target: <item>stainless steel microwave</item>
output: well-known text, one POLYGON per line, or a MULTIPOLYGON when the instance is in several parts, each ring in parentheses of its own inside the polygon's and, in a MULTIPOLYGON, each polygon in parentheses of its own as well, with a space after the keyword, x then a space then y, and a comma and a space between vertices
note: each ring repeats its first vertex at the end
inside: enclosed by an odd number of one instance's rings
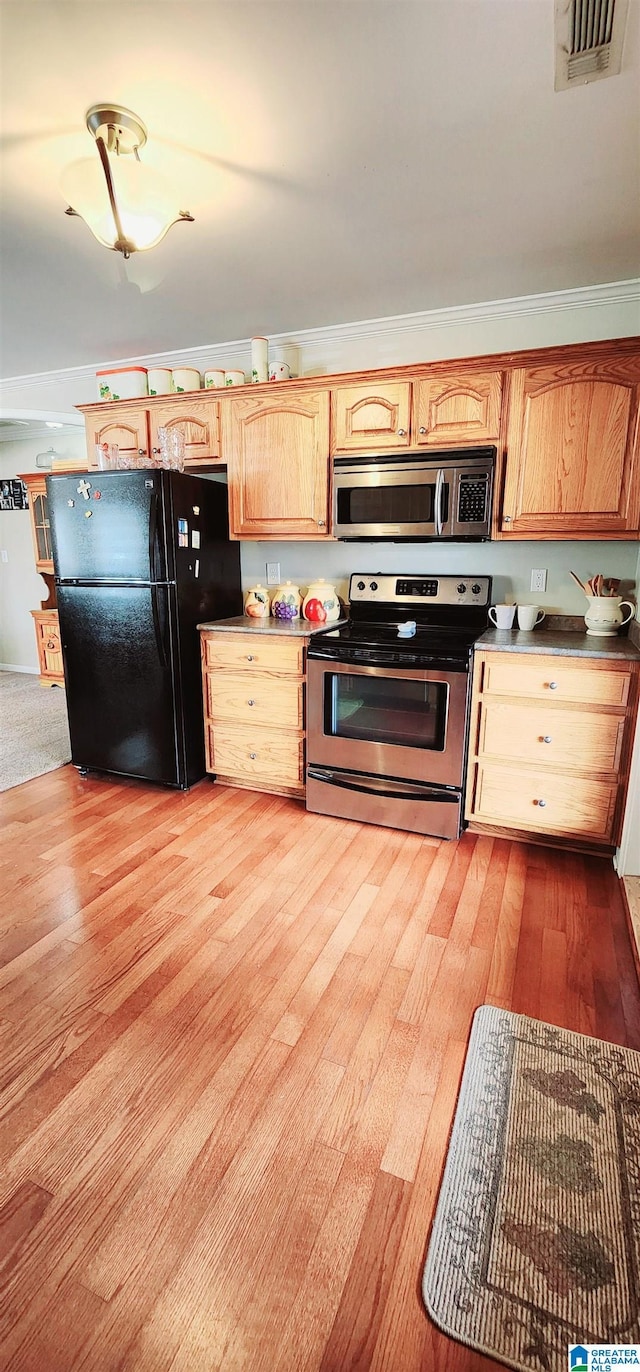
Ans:
POLYGON ((438 539, 487 540, 490 536, 496 448, 486 447, 470 449, 396 455, 353 456, 334 459, 333 486, 333 534, 344 540, 433 540, 438 539))

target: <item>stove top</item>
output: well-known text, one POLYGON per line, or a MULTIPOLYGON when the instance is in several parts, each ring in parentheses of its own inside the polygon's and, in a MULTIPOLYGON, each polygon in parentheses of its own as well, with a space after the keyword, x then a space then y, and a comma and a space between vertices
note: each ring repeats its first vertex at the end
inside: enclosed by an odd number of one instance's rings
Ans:
POLYGON ((427 666, 436 662, 466 671, 474 642, 487 627, 492 580, 488 577, 372 574, 355 573, 350 580, 351 617, 345 625, 315 634, 308 648, 308 657, 374 664, 427 666))

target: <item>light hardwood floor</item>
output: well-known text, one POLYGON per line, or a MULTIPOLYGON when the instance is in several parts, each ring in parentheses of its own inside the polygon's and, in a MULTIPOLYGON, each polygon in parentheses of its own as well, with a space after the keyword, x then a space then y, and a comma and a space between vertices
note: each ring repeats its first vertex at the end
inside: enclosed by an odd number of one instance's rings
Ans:
POLYGON ((141 785, 83 781, 65 767, 2 796, 0 992, 1 1079, 0 1150, 0 1366, 13 1372, 291 1372, 474 1372, 498 1366, 441 1336, 424 1314, 418 1288, 473 1011, 486 1001, 639 1048, 640 997, 617 881, 606 861, 478 836, 451 844, 305 813, 299 802, 202 783, 186 796, 141 785))

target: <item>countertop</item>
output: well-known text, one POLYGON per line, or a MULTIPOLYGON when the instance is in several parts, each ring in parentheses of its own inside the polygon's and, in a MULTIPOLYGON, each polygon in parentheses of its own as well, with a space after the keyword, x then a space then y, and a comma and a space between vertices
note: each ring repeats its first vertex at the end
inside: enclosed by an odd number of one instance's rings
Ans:
POLYGON ((626 637, 601 637, 573 631, 547 630, 517 631, 489 629, 475 642, 475 647, 484 651, 490 650, 494 651, 586 657, 615 660, 640 661, 640 650, 626 637))
POLYGON ((204 622, 197 625, 198 630, 242 632, 248 632, 260 635, 273 635, 285 637, 305 637, 326 629, 344 623, 345 619, 340 619, 329 625, 327 623, 315 624, 302 619, 294 620, 281 620, 274 617, 259 619, 246 616, 239 616, 216 621, 204 622))

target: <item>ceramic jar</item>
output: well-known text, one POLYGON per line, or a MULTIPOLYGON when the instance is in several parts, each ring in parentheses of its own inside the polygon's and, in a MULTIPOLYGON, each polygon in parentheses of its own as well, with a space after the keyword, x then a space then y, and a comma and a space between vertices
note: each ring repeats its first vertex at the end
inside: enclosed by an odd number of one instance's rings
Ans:
POLYGON ((171 394, 172 388, 172 370, 165 368, 153 368, 148 370, 148 396, 165 395, 171 394))
POLYGON ((204 372, 204 389, 215 389, 224 388, 225 384, 225 370, 218 368, 213 368, 204 372))
POLYGON ((301 598, 299 587, 288 581, 276 589, 272 600, 271 611, 272 615, 279 619, 291 621, 300 618, 301 598))
POLYGON ((199 390, 201 387, 200 372, 191 368, 179 368, 172 371, 172 392, 177 393, 199 390))
POLYGON ((253 337, 251 340, 251 377, 252 383, 257 384, 268 381, 268 340, 263 337, 253 337))
POLYGON ((303 602, 302 611, 304 618, 311 622, 333 622, 339 619, 341 615, 340 601, 333 585, 325 583, 324 579, 320 579, 310 585, 303 602))
POLYGON ((99 399, 105 401, 115 401, 146 397, 148 392, 147 368, 140 366, 133 366, 121 368, 108 368, 96 372, 99 399))
POLYGON ((260 583, 247 592, 245 596, 244 607, 244 612, 246 616, 259 619, 264 618, 268 618, 270 613, 270 599, 268 591, 260 583))
POLYGON ((585 618, 585 623, 587 627, 587 634, 591 636, 615 636, 621 626, 627 624, 635 614, 635 608, 631 603, 614 596, 591 597, 587 596, 588 608, 585 618), (622 612, 622 605, 627 607, 629 612, 625 617, 622 612))
POLYGON ((225 387, 245 385, 245 375, 244 371, 230 369, 232 370, 225 370, 225 387))

